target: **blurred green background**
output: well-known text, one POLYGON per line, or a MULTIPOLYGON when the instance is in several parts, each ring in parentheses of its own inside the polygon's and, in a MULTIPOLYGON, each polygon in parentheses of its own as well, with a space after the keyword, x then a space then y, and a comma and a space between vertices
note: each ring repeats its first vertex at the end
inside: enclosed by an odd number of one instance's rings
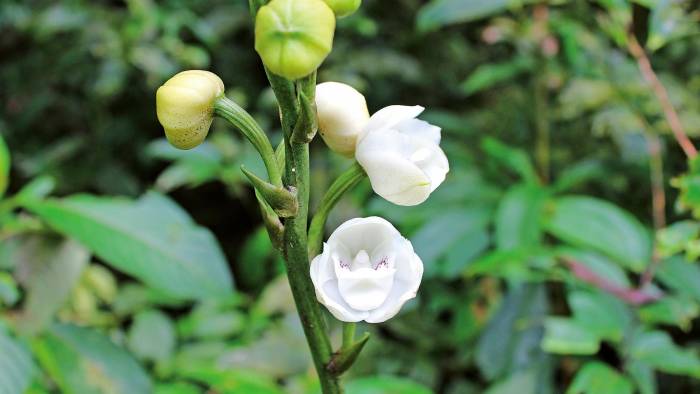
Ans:
MULTIPOLYGON (((489 0, 365 0, 359 12, 338 22, 333 51, 319 71, 319 80, 348 82, 365 95, 371 113, 392 103, 427 107, 422 118, 440 126, 451 169, 446 181, 425 204, 415 207, 396 207, 374 195, 367 181, 342 200, 328 222, 329 231, 348 218, 378 214, 390 220, 410 239, 426 266, 419 295, 395 318, 381 325, 359 325, 373 337, 345 381, 349 393, 591 393, 699 393, 700 240, 700 162, 689 162, 674 140, 658 94, 647 84, 633 55, 628 29, 643 44, 688 136, 700 136, 700 1, 668 0, 531 1, 489 0)), ((26 1, 6 0, 0 3, 0 136, 0 194, 7 179, 10 185, 0 203, 0 393, 313 393, 319 390, 279 257, 274 254, 261 222, 254 194, 239 171, 241 163, 263 174, 256 152, 235 131, 217 119, 206 143, 193 151, 176 151, 165 142, 155 114, 155 89, 176 72, 191 68, 213 70, 225 81, 227 95, 253 114, 275 143, 281 139, 276 104, 253 46, 252 23, 246 2, 227 0, 26 1)), ((312 212, 326 187, 351 162, 330 152, 318 137, 312 144, 312 212)), ((339 341, 341 326, 333 322, 333 337, 339 341)))

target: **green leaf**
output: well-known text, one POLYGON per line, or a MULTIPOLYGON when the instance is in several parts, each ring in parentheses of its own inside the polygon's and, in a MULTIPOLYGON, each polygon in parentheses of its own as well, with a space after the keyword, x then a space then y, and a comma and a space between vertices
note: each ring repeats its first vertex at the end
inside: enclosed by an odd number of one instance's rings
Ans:
POLYGON ((491 215, 489 211, 485 210, 481 207, 473 207, 460 210, 454 210, 448 211, 432 219, 410 238, 414 248, 426 265, 426 277, 434 277, 439 271, 441 267, 437 263, 438 259, 446 254, 453 248, 458 246, 460 241, 464 236, 471 235, 483 230, 487 225, 491 215))
POLYGON ((648 364, 637 360, 632 360, 626 363, 626 368, 628 373, 635 382, 638 390, 640 394, 655 394, 658 392, 656 378, 654 371, 648 364))
POLYGON ((629 353, 631 358, 644 362, 653 367, 666 373, 688 375, 696 378, 700 378, 700 360, 697 355, 690 349, 684 349, 676 345, 672 340, 668 333, 660 331, 652 331, 648 332, 639 332, 634 335, 631 341, 629 353))
POLYGON ((577 373, 573 381, 567 389, 566 394, 633 394, 633 385, 629 380, 607 365, 600 362, 588 362, 577 373))
POLYGON ((546 225, 547 229, 551 234, 572 245, 596 250, 610 257, 625 267, 637 272, 641 272, 649 262, 651 253, 651 241, 648 231, 629 213, 606 201, 590 197, 580 196, 570 196, 557 199, 553 207, 553 212, 546 225))
POLYGON ((657 276, 663 284, 681 294, 689 296, 700 304, 700 268, 697 263, 685 261, 682 257, 677 256, 663 261, 659 266, 657 272, 657 276))
POLYGON ((245 329, 246 318, 243 313, 231 308, 229 304, 219 303, 205 302, 197 307, 186 317, 178 322, 177 328, 179 333, 185 338, 216 339, 230 337, 240 333, 245 329))
POLYGON ((87 250, 77 242, 70 240, 63 240, 53 237, 31 236, 22 241, 19 252, 15 256, 16 274, 27 293, 20 325, 25 332, 32 334, 37 333, 50 323, 53 316, 64 304, 77 284, 84 269, 87 265, 90 256, 87 250))
POLYGON ((231 293, 233 285, 225 257, 212 234, 207 230, 196 225, 182 209, 165 196, 152 192, 135 201, 118 198, 110 198, 80 195, 59 199, 32 202, 26 206, 59 232, 78 240, 113 267, 136 277, 153 287, 183 298, 199 298, 213 296, 224 296, 231 293))
POLYGON ((518 247, 536 246, 540 244, 542 235, 541 230, 540 219, 546 196, 546 191, 537 185, 531 184, 522 184, 513 187, 507 191, 501 201, 496 213, 495 224, 496 243, 498 248, 502 250, 511 250, 518 247))
POLYGON ((0 198, 2 198, 6 190, 9 183, 9 178, 11 161, 10 152, 0 132, 0 198))
POLYGON ((685 220, 670 225, 658 232, 657 237, 658 251, 662 257, 669 257, 679 253, 685 250, 690 242, 698 238, 700 234, 700 223, 693 221, 685 220))
POLYGON ((49 195, 55 188, 56 182, 54 178, 48 175, 44 175, 34 179, 20 189, 20 190, 14 197, 21 205, 28 201, 42 199, 49 195))
POLYGON ((154 387, 154 394, 202 394, 203 390, 197 386, 193 384, 184 382, 177 382, 175 383, 159 384, 154 387))
POLYGON ((559 354, 584 355, 591 355, 597 353, 600 345, 598 337, 579 322, 573 319, 554 317, 546 318, 545 325, 545 335, 542 341, 542 348, 547 352, 559 354))
POLYGON ((251 370, 226 370, 220 369, 199 367, 201 368, 193 368, 187 371, 184 376, 190 379, 198 381, 205 384, 216 392, 230 394, 247 394, 251 393, 260 394, 283 394, 283 392, 270 377, 261 374, 251 370))
POLYGON ((584 265, 599 276, 605 278, 612 283, 624 288, 630 288, 630 283, 629 279, 623 269, 608 258, 604 256, 594 252, 565 247, 566 248, 559 248, 557 254, 562 257, 572 259, 584 265))
POLYGON ((32 379, 36 371, 36 367, 28 350, 25 346, 14 339, 0 325, 0 393, 7 394, 20 393, 24 393, 29 386, 32 379))
POLYGON ((528 367, 534 362, 539 362, 544 355, 538 347, 542 336, 542 329, 539 323, 547 313, 547 302, 545 289, 542 285, 532 284, 518 286, 510 290, 499 309, 484 328, 476 346, 476 363, 482 374, 490 380, 506 376, 515 371, 528 367))
POLYGON ((121 394, 147 394, 152 392, 151 382, 147 374, 135 360, 122 348, 112 343, 110 339, 96 331, 67 324, 56 324, 41 337, 35 340, 33 346, 36 356, 44 369, 58 385, 62 393, 69 394, 100 394, 104 393, 121 394))
POLYGON ((354 379, 347 382, 346 389, 347 394, 394 394, 398 393, 405 394, 431 394, 432 392, 429 388, 406 378, 402 378, 391 376, 370 376, 354 379))
POLYGON ((532 163, 526 152, 521 149, 511 147, 493 138, 488 137, 483 139, 481 143, 481 148, 499 164, 504 167, 519 175, 525 183, 534 184, 539 184, 539 179, 532 163))
POLYGON ((506 82, 533 68, 534 62, 530 57, 516 56, 515 58, 501 63, 487 63, 480 65, 477 69, 473 71, 465 81, 460 84, 460 88, 466 95, 471 95, 483 90, 490 88, 500 83, 506 82))
POLYGON ((642 306, 639 310, 640 319, 644 322, 651 324, 666 324, 675 325, 686 331, 690 330, 692 321, 694 319, 700 315, 700 308, 697 303, 689 299, 682 297, 674 297, 666 296, 653 303, 642 306))
POLYGON ((176 335, 174 325, 168 316, 157 310, 146 310, 136 315, 128 333, 128 347, 133 354, 143 360, 158 361, 163 361, 171 357, 176 345, 176 335))
POLYGON ((522 5, 535 2, 534 0, 491 0, 487 1, 477 0, 434 0, 420 8, 417 18, 417 25, 419 30, 424 31, 432 30, 446 25, 467 22, 491 16, 522 5))
POLYGON ((484 394, 511 394, 515 393, 522 394, 534 394, 538 393, 537 378, 536 372, 533 370, 526 370, 515 373, 496 383, 487 389, 484 394))
POLYGON ((5 272, 0 272, 0 307, 4 306, 12 306, 19 300, 20 294, 15 281, 13 277, 9 274, 5 272))
POLYGON ((578 324, 587 329, 589 333, 596 335, 599 339, 606 339, 617 343, 623 339, 623 335, 630 323, 631 317, 627 307, 618 299, 606 293, 599 291, 570 291, 567 296, 569 305, 578 324))

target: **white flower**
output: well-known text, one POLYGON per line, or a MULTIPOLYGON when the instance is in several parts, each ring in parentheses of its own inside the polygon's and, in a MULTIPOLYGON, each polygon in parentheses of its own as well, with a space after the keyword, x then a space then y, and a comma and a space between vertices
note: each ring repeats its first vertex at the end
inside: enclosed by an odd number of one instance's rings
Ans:
POLYGON ((423 271, 422 261, 414 252, 411 243, 400 234, 391 223, 380 217, 369 217, 349 220, 336 229, 325 244, 321 255, 315 257, 311 263, 310 272, 318 300, 339 320, 347 322, 355 322, 364 320, 369 323, 380 323, 396 315, 407 300, 414 298, 419 287, 423 271))
POLYGON ((420 204, 443 182, 449 169, 448 160, 439 145, 441 137, 440 128, 415 118, 425 109, 420 106, 403 106, 395 105, 384 108, 372 115, 358 140, 355 155, 358 162, 365 170, 376 193, 392 203, 408 206, 420 204))
POLYGON ((316 86, 316 102, 319 125, 319 129, 321 136, 330 149, 345 156, 351 157, 355 151, 357 137, 361 133, 369 118, 369 114, 364 96, 352 87, 348 85, 336 82, 325 82, 316 86))

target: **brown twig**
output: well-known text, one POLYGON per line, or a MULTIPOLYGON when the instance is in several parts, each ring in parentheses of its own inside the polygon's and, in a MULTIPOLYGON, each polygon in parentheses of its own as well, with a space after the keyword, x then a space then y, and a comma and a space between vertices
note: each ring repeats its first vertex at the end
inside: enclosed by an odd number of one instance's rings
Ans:
POLYGON ((620 286, 598 275, 582 263, 567 258, 563 260, 568 266, 575 277, 582 281, 590 284, 604 291, 609 293, 626 302, 632 305, 638 306, 661 299, 662 294, 653 294, 646 292, 642 287, 631 289, 620 286))
MULTIPOLYGON (((645 133, 648 148, 650 157, 650 174, 652 198, 652 211, 654 230, 654 237, 666 226, 665 208, 665 196, 663 180, 663 161, 661 153, 661 146, 660 139, 656 134, 645 133)), ((640 279, 639 288, 644 288, 652 281, 657 268, 661 261, 655 242, 652 254, 652 259, 640 279)))
POLYGON ((630 34, 628 37, 628 50, 635 59, 644 79, 650 84, 654 94, 661 106, 669 126, 676 140, 683 150, 688 158, 694 158, 697 154, 697 150, 685 132, 679 117, 671 101, 666 89, 657 76, 651 65, 650 61, 644 50, 634 35, 630 34))

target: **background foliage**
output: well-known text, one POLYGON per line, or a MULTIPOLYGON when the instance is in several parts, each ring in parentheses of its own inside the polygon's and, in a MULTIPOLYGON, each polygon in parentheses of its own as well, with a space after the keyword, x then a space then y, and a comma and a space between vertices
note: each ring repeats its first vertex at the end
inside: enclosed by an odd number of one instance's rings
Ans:
MULTIPOLYGON (((443 146, 452 164, 448 179, 429 201, 412 209, 393 206, 374 196, 365 182, 339 205, 329 221, 329 230, 350 216, 383 215, 409 236, 427 268, 418 299, 387 324, 365 327, 373 336, 347 381, 348 393, 686 393, 700 391, 697 317, 700 312, 699 162, 688 163, 673 138, 657 94, 647 84, 630 49, 626 29, 631 24, 648 52, 688 135, 700 135, 700 46, 698 1, 666 0, 533 1, 403 0, 388 2, 366 0, 358 14, 339 21, 333 52, 320 71, 319 79, 349 82, 366 95, 371 112, 390 104, 419 104, 428 108, 424 118, 443 127, 443 146)), ((253 113, 274 140, 280 139, 275 104, 254 50, 249 12, 244 2, 215 0, 17 1, 0 3, 0 195, 10 185, 0 203, 0 393, 201 393, 306 393, 318 390, 281 265, 261 225, 252 190, 244 184, 238 167, 261 168, 252 149, 232 130, 217 122, 207 143, 193 151, 179 152, 167 146, 155 117, 154 93, 157 86, 177 71, 190 68, 212 69, 225 81, 228 95, 253 113)), ((313 182, 324 185, 349 164, 317 141, 312 145, 313 182)), ((317 202, 323 187, 311 192, 317 202)))

